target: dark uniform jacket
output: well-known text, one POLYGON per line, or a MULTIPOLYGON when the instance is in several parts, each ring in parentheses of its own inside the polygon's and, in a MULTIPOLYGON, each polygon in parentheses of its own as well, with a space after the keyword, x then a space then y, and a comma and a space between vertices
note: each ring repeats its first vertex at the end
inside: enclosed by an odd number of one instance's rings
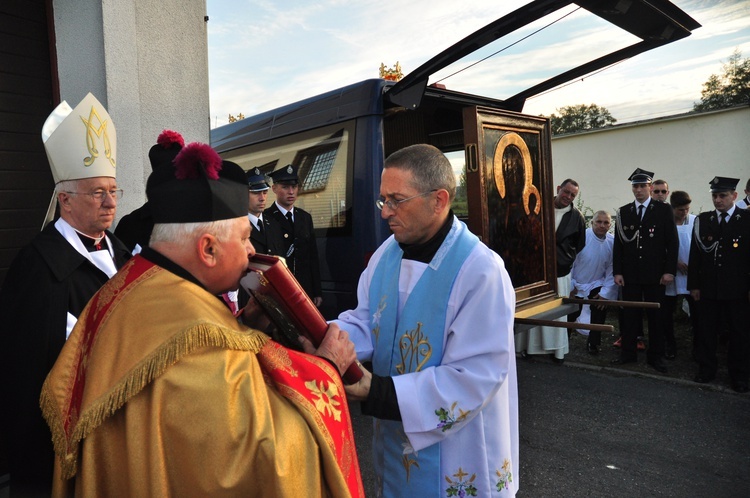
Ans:
MULTIPOLYGON (((0 398, 2 402, 2 430, 7 436, 12 489, 16 492, 28 491, 50 495, 54 457, 50 431, 42 417, 39 402, 42 385, 66 340, 67 312, 78 316, 93 295, 109 278, 75 250, 50 222, 26 247, 22 248, 11 265, 0 291, 0 314, 3 318, 0 330, 0 398)), ((116 267, 120 268, 130 256, 129 250, 114 236, 107 232, 114 249, 116 267)))
POLYGON ((269 249, 286 258, 287 265, 308 295, 312 297, 322 296, 318 253, 311 214, 295 206, 293 210, 294 224, 293 228, 275 203, 264 211, 263 217, 267 224, 272 226, 268 233, 269 249), (289 252, 293 243, 293 251, 289 252))
POLYGON ((578 253, 584 248, 586 238, 585 229, 586 231, 585 221, 582 214, 572 205, 570 210, 564 214, 559 225, 556 230, 557 268, 557 277, 562 277, 570 273, 573 264, 578 253))
POLYGON ((115 236, 132 252, 137 244, 144 248, 148 246, 150 238, 154 225, 149 203, 147 201, 144 205, 125 216, 119 221, 115 229, 115 236))
POLYGON ((281 226, 276 227, 274 222, 269 221, 268 217, 264 215, 262 218, 263 226, 263 231, 259 232, 253 225, 251 233, 251 242, 257 254, 280 255, 284 250, 275 247, 276 241, 278 237, 268 235, 275 230, 281 230, 281 226))
POLYGON ((645 211, 642 222, 638 217, 634 202, 622 206, 619 211, 613 249, 613 275, 623 275, 625 284, 658 285, 663 274, 668 273, 676 276, 679 242, 672 207, 668 204, 651 200, 645 211))
POLYGON ((750 291, 750 211, 737 208, 723 230, 719 227, 719 219, 715 211, 701 213, 696 219, 688 267, 688 277, 687 286, 689 290, 700 289, 701 299, 728 300, 747 299, 750 291))

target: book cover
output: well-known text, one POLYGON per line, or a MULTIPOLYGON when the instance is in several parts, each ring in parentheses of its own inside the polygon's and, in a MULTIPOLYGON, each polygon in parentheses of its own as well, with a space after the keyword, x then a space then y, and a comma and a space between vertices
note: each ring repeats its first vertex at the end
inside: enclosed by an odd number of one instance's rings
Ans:
MULTIPOLYGON (((328 328, 328 324, 318 309, 307 295, 292 273, 278 257, 260 254, 256 254, 249 261, 250 272, 241 280, 241 285, 249 295, 253 296, 266 313, 277 330, 279 342, 288 346, 297 345, 296 336, 303 335, 318 347, 322 341, 328 328)), ((355 383, 363 376, 356 360, 343 375, 344 382, 351 384, 355 383)))

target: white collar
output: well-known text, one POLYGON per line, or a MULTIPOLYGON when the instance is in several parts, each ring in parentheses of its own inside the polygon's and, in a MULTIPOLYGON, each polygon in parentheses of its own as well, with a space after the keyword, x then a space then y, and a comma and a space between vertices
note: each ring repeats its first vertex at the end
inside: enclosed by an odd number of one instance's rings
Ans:
POLYGON ((285 215, 289 212, 291 212, 294 217, 294 215, 293 211, 294 207, 291 208, 293 209, 287 210, 276 202, 275 203, 277 207, 281 212, 283 216, 287 216, 285 215))
POLYGON ((252 223, 254 228, 257 228, 262 222, 262 213, 259 217, 251 213, 248 213, 248 217, 251 222, 252 223))
MULTIPOLYGON (((731 218, 734 213, 736 207, 737 206, 733 204, 731 208, 726 211, 726 212, 728 215, 728 219, 731 218)), ((716 212, 717 217, 720 221, 721 217, 721 213, 719 210, 715 210, 716 212)))
POLYGON ((55 223, 55 227, 58 231, 71 245, 75 250, 103 272, 111 278, 117 271, 114 261, 114 256, 113 247, 110 239, 105 235, 108 243, 106 252, 109 253, 109 257, 94 257, 94 254, 103 253, 101 250, 94 253, 90 253, 83 244, 74 228, 61 217, 55 223))

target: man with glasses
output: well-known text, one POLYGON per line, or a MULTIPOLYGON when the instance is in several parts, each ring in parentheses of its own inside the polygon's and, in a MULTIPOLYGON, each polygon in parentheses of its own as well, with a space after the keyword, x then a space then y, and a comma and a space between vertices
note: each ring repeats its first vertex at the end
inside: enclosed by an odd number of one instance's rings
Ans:
POLYGON ((130 257, 127 248, 108 231, 115 217, 117 202, 123 193, 116 184, 116 131, 110 116, 93 95, 89 94, 73 110, 65 101, 57 107, 43 125, 42 136, 55 183, 55 192, 47 214, 47 221, 52 220, 59 206, 59 219, 47 224, 29 245, 21 249, 10 267, 0 292, 0 313, 3 317, 3 328, 0 336, 1 394, 4 407, 2 428, 8 436, 8 455, 11 495, 50 496, 52 480, 53 454, 51 435, 42 417, 38 402, 42 384, 83 309, 91 297, 118 269, 130 257))
MULTIPOLYGON (((622 300, 654 302, 663 305, 666 285, 672 282, 676 273, 679 242, 671 205, 655 201, 649 196, 653 173, 637 168, 629 178, 635 201, 619 208, 613 251, 613 270, 615 283, 622 288, 622 300)), ((648 324, 648 335, 647 364, 659 372, 666 373, 664 326, 659 309, 648 308, 647 312, 648 324)), ((637 340, 642 317, 640 308, 625 308, 622 313, 622 337, 620 355, 611 362, 617 365, 637 362, 637 340)))
POLYGON ((400 150, 387 157, 381 179, 379 207, 393 234, 377 249, 358 281, 358 308, 342 313, 336 323, 350 334, 361 360, 372 362, 372 374, 367 370, 359 383, 345 387, 351 399, 362 401, 363 412, 377 419, 374 428, 373 453, 380 496, 514 496, 518 488, 517 390, 513 332, 515 292, 501 257, 486 246, 455 217, 451 208, 457 183, 449 161, 439 149, 421 143, 400 150))
POLYGON ((669 196, 669 190, 668 185, 666 181, 662 179, 658 179, 653 181, 651 185, 651 191, 650 195, 653 200, 664 203, 668 202, 669 196))

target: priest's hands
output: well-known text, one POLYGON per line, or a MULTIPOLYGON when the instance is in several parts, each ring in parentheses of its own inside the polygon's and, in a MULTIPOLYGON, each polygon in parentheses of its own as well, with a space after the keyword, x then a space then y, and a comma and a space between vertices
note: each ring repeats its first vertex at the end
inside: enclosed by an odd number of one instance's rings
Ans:
POLYGON ((372 373, 364 367, 360 367, 363 374, 362 378, 357 383, 350 385, 345 385, 344 388, 347 394, 347 399, 354 401, 363 401, 367 400, 370 390, 372 377, 372 373))
POLYGON ((325 336, 320 346, 316 349, 310 341, 301 335, 299 339, 306 353, 323 357, 329 360, 338 367, 340 374, 343 374, 347 369, 356 359, 356 354, 353 342, 350 340, 346 331, 340 329, 338 325, 331 323, 329 326, 325 336))

